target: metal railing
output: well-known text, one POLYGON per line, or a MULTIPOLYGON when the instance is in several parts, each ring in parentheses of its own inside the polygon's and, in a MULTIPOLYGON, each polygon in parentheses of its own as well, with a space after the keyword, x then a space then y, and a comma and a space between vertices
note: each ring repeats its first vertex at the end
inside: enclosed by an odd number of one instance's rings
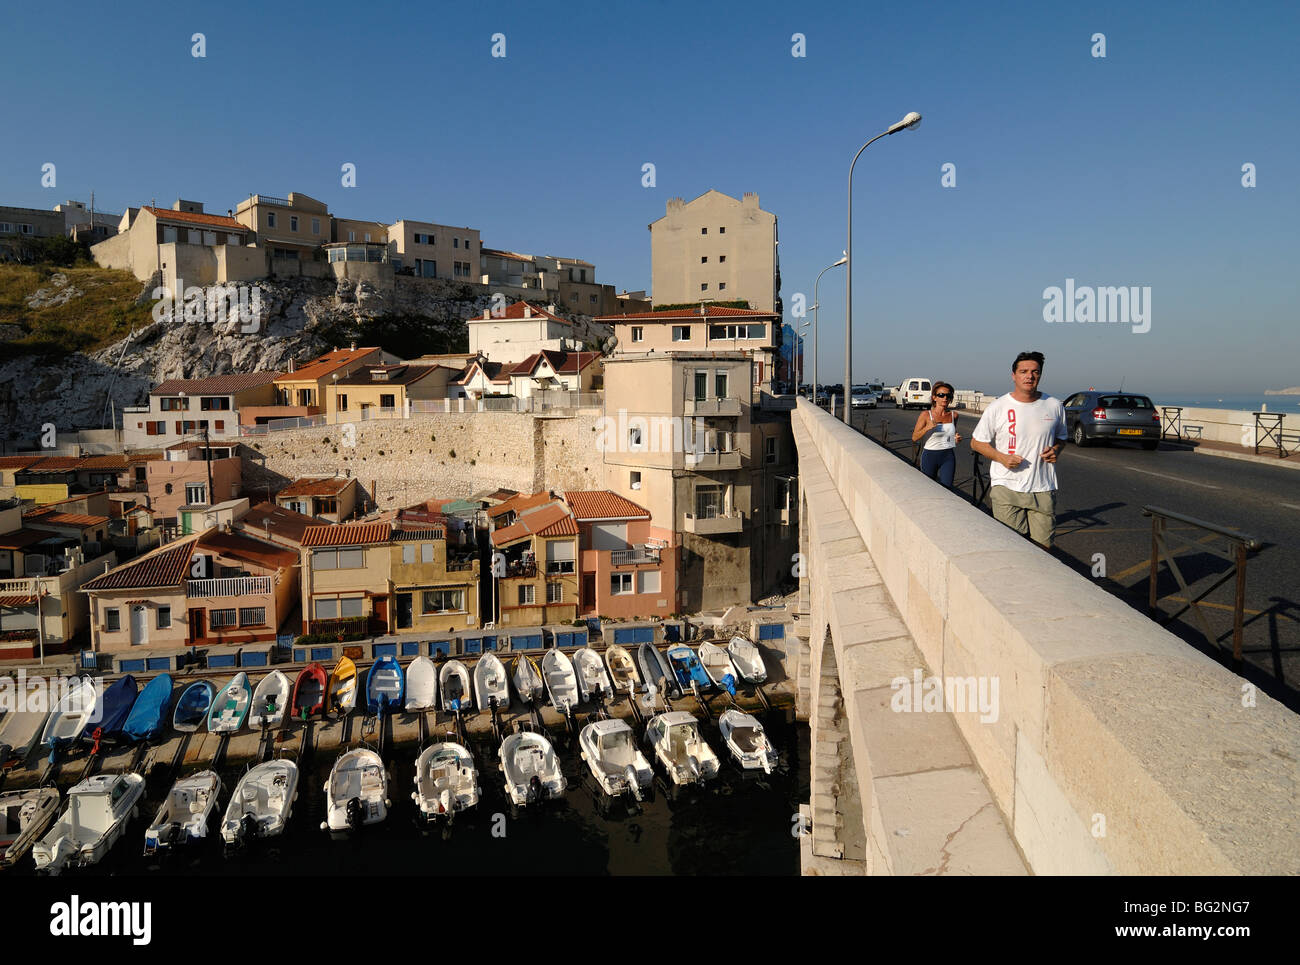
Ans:
POLYGON ((638 545, 626 550, 611 550, 611 566, 619 566, 651 563, 658 564, 660 560, 660 548, 646 545, 638 545))
POLYGON ((262 577, 238 577, 190 580, 186 581, 186 598, 226 597, 270 593, 272 589, 272 577, 260 576, 262 577))

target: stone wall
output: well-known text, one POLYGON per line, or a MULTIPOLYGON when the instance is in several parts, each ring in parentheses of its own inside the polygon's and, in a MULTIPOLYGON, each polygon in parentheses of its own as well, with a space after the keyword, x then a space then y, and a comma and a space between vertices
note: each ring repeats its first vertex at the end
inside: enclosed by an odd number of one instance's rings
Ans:
POLYGON ((255 503, 300 476, 341 474, 353 476, 381 509, 393 509, 435 497, 465 497, 482 490, 504 487, 522 491, 604 488, 604 467, 594 446, 596 410, 571 417, 537 417, 530 414, 486 412, 479 413, 419 414, 408 420, 385 420, 275 432, 245 441, 244 492, 255 503))

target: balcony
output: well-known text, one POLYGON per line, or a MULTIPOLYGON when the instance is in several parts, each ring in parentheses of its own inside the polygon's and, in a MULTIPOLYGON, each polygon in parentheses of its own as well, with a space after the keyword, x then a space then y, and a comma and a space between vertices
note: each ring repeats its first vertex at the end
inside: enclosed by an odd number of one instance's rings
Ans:
POLYGON ((625 550, 612 550, 610 562, 612 567, 646 564, 653 564, 658 565, 660 561, 660 547, 645 545, 637 545, 625 550))
POLYGON ((723 451, 709 451, 701 452, 687 451, 684 456, 684 464, 687 469, 703 472, 714 471, 737 470, 741 469, 741 455, 739 450, 733 450, 723 451))
POLYGON ((506 561, 505 568, 504 578, 535 578, 537 574, 537 566, 535 561, 506 561))
POLYGON ((686 512, 683 528, 685 532, 705 536, 741 533, 743 526, 743 513, 736 511, 729 513, 721 513, 709 516, 698 516, 686 512))
POLYGON ((683 412, 685 416, 705 416, 738 417, 741 413, 741 404, 739 398, 721 398, 693 399, 689 398, 685 400, 683 412))
POLYGON ((763 390, 760 394, 760 409, 767 411, 791 411, 796 407, 797 395, 773 395, 763 390))
POLYGON ((272 593, 272 577, 242 577, 190 580, 186 580, 186 594, 188 598, 232 597, 272 593))

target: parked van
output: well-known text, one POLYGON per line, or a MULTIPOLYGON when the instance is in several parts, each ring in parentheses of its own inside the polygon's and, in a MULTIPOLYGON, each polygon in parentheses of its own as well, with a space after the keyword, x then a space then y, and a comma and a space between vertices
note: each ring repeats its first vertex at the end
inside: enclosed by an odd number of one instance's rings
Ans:
POLYGON ((895 395, 895 404, 905 409, 913 407, 927 408, 931 406, 931 380, 920 378, 908 378, 901 383, 895 395))

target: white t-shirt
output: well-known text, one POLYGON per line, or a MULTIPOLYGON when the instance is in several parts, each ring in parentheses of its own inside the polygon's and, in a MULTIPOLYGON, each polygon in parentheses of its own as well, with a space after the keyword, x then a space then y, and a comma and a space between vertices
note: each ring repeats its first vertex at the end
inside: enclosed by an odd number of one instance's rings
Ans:
POLYGON ((990 463, 990 485, 1001 485, 1017 492, 1030 493, 1054 491, 1058 488, 1054 464, 1042 460, 1041 453, 1056 442, 1068 439, 1064 409, 1060 401, 1043 394, 1037 401, 1028 403, 1016 401, 1009 392, 984 411, 972 436, 974 441, 991 444, 998 452, 1019 454, 1023 461, 1014 469, 1009 469, 997 462, 990 463))

